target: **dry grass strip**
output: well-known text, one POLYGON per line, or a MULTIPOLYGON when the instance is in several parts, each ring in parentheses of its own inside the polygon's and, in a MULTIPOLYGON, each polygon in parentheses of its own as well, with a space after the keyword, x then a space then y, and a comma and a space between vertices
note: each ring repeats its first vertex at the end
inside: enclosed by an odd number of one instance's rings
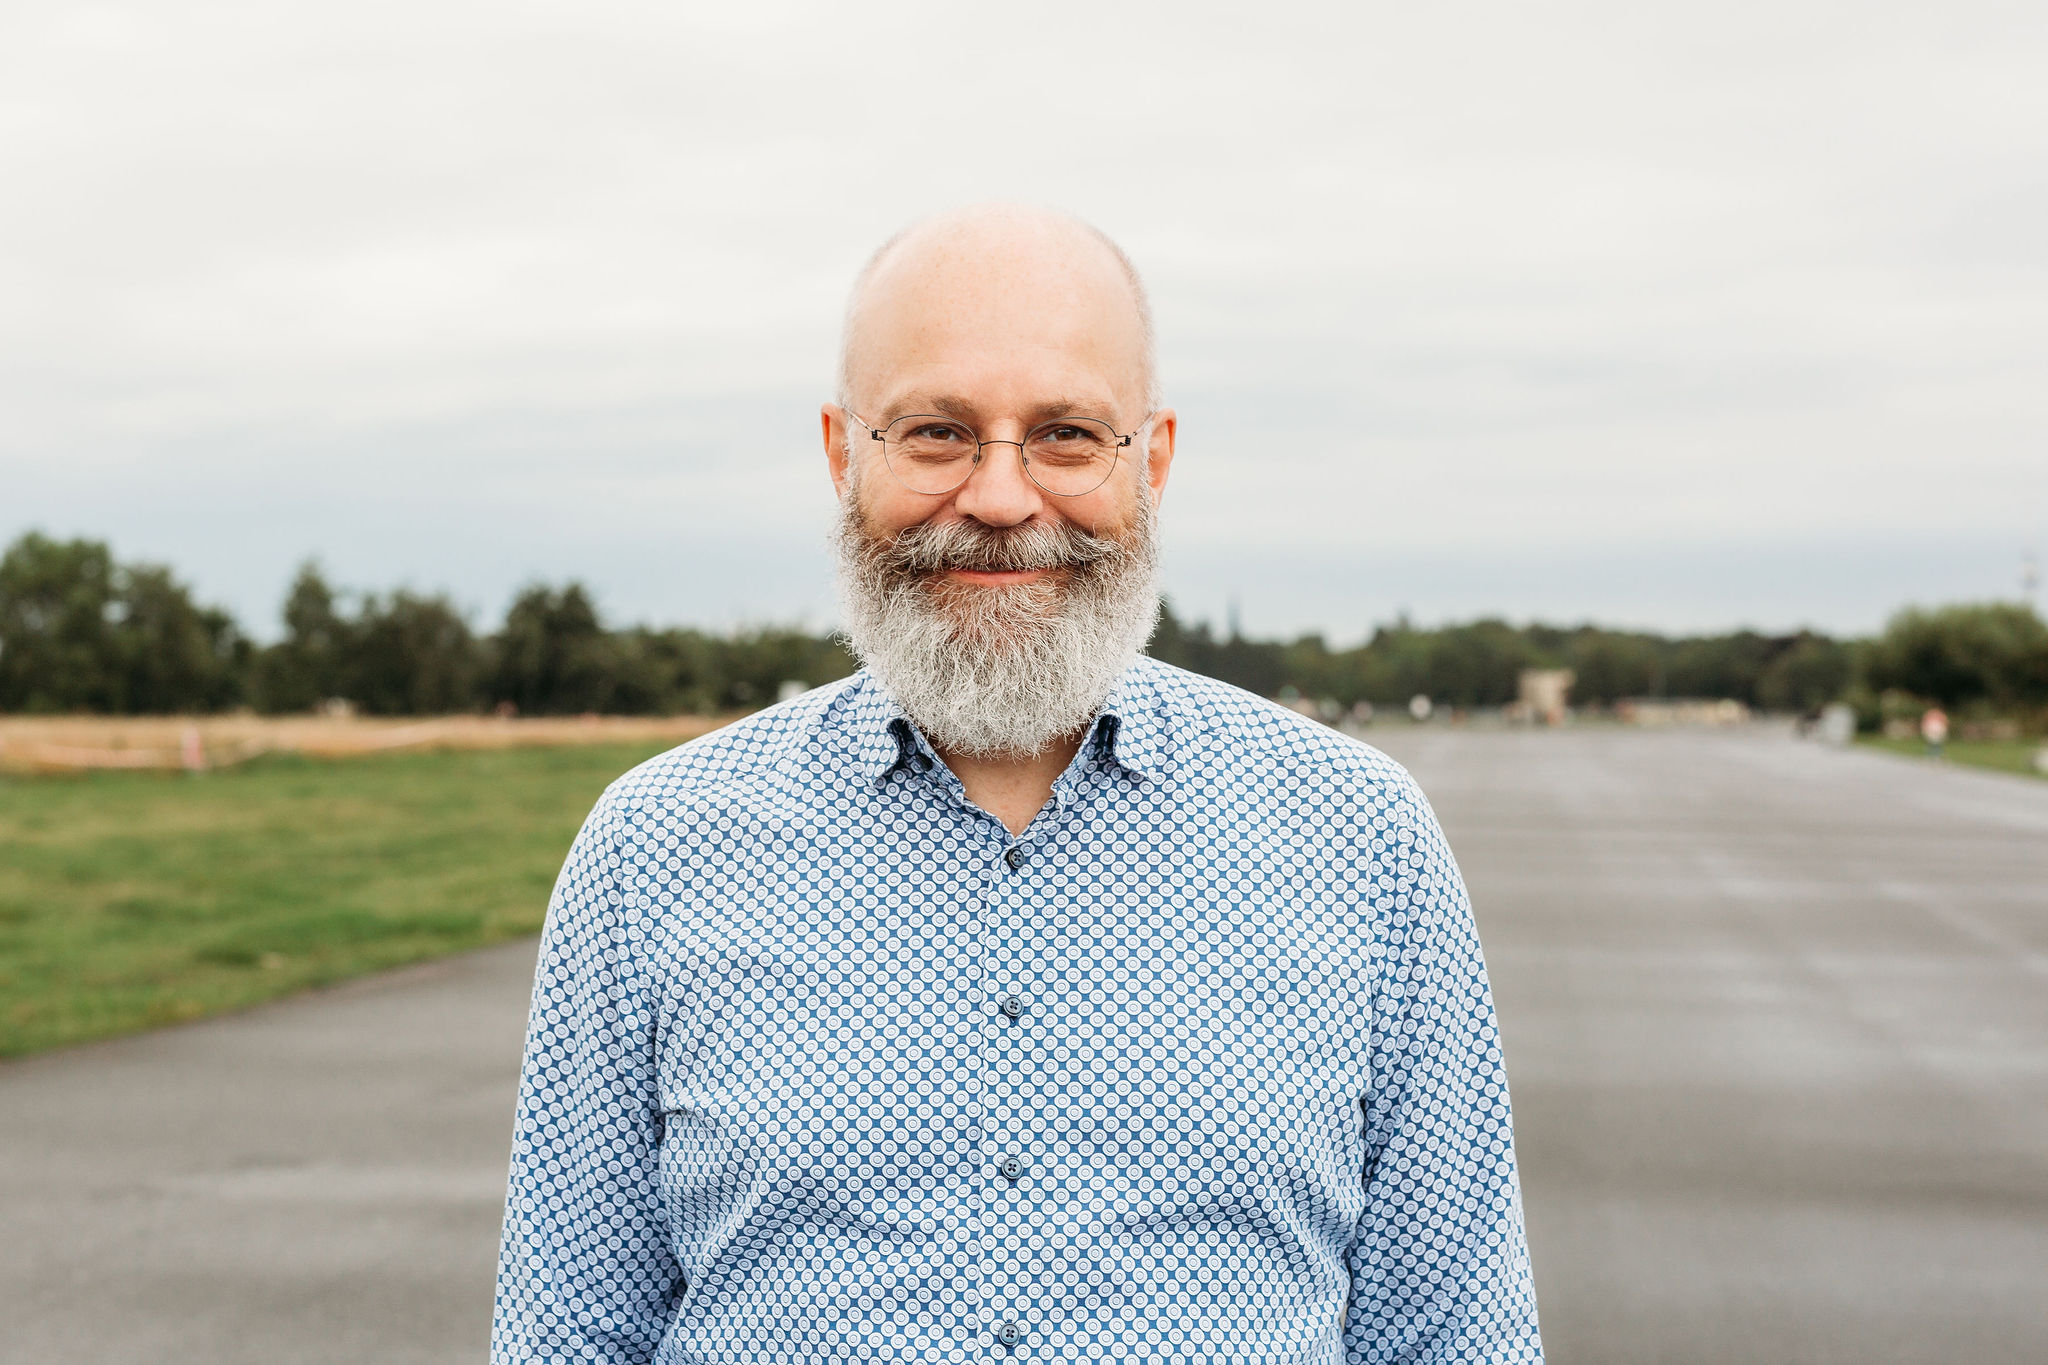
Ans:
POLYGON ((651 717, 596 716, 525 718, 462 715, 424 719, 309 716, 280 717, 222 716, 89 717, 0 717, 0 769, 16 772, 58 772, 116 769, 175 771, 231 766, 265 753, 290 753, 324 757, 343 757, 405 749, 483 749, 691 739, 718 727, 730 718, 699 716, 651 717))

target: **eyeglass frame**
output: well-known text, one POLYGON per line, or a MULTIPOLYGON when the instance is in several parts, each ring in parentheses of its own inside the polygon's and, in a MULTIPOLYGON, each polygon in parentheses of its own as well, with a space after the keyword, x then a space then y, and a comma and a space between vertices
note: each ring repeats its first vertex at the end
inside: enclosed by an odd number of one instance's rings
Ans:
POLYGON ((1019 448, 1020 464, 1031 483, 1049 496, 1068 498, 1086 497, 1109 483, 1123 451, 1131 447, 1139 434, 1145 432, 1159 412, 1156 408, 1147 413, 1132 433, 1116 433, 1112 424, 1103 422, 1117 438, 1110 467, 1101 482, 1086 490, 1075 493, 1061 493, 1047 487, 1037 479, 1024 452, 1032 434, 1047 427, 1078 421, 1096 422, 1101 419, 1070 416, 1043 420, 1027 430, 1023 441, 981 440, 973 427, 962 419, 937 413, 912 413, 899 416, 882 428, 877 428, 850 408, 842 406, 841 411, 868 430, 871 440, 885 444, 884 466, 897 484, 916 496, 941 497, 957 491, 971 479, 980 465, 985 447, 991 444, 1009 444, 1019 448), (911 487, 888 461, 885 433, 889 428, 916 417, 928 417, 963 428, 975 439, 977 448, 966 473, 954 486, 935 492, 927 492, 911 487))

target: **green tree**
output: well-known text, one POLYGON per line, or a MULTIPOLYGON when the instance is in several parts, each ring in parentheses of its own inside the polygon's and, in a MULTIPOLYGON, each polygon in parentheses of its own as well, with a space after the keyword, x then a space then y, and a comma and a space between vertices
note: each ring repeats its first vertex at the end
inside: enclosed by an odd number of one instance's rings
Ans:
POLYGON ((0 559, 0 710, 37 712, 92 711, 107 713, 206 711, 233 704, 240 696, 250 649, 230 617, 220 609, 197 606, 188 589, 161 565, 117 565, 106 543, 80 539, 61 543, 33 531, 18 539, 0 559))
POLYGON ((558 590, 537 583, 522 591, 515 600, 496 639, 489 691, 492 701, 508 702, 526 714, 576 714, 609 710, 618 691, 620 650, 604 628, 593 603, 582 585, 573 582, 558 590))
POLYGON ((1608 631, 1587 625, 1573 630, 1559 646, 1564 663, 1576 674, 1571 694, 1575 705, 1608 706, 1623 698, 1664 696, 1666 641, 1640 633, 1608 631))
POLYGON ((774 702, 784 681, 801 681, 814 686, 852 673, 855 662, 836 641, 789 629, 765 628, 739 632, 719 644, 718 653, 722 655, 717 709, 759 707, 774 702))
POLYGON ((1755 703, 1768 710, 1810 712, 1844 695, 1851 681, 1852 661, 1849 646, 1816 633, 1804 631, 1790 640, 1767 664, 1755 683, 1755 703))
POLYGON ((243 695, 249 646, 230 617, 218 608, 200 608, 187 591, 163 566, 133 565, 119 569, 111 622, 114 646, 116 710, 141 713, 206 712, 234 705, 243 695))
POLYGON ((1377 705, 1401 705, 1417 694, 1427 693, 1431 685, 1430 671, 1432 646, 1429 632, 1417 628, 1404 615, 1394 623, 1378 627, 1359 655, 1362 696, 1377 705))
POLYGON ((353 642, 354 626, 341 612, 336 592, 328 584, 316 563, 309 561, 300 567, 288 592, 283 611, 284 637, 258 655, 254 690, 259 708, 274 713, 306 711, 331 698, 342 698, 348 690, 347 661, 353 642))
POLYGON ((2009 603, 1956 604, 1932 610, 1909 608, 1894 615, 1869 652, 1870 682, 1879 692, 1893 687, 1952 708, 1981 703, 2003 710, 2048 705, 2048 628, 2029 606, 2009 603))
POLYGON ((1754 706, 1758 702, 1757 683, 1782 645, 1756 631, 1741 631, 1726 635, 1687 638, 1673 643, 1667 663, 1667 694, 1675 697, 1732 698, 1754 706))
POLYGON ((1206 622, 1185 627, 1173 612, 1170 603, 1163 603, 1160 622, 1148 647, 1149 654, 1167 663, 1211 676, 1264 695, 1275 695, 1288 680, 1284 645, 1273 641, 1254 641, 1234 633, 1227 639, 1217 639, 1206 622))
POLYGON ((119 708, 119 664, 111 618, 116 614, 117 571, 107 544, 79 539, 62 543, 32 531, 19 538, 0 559, 0 710, 38 712, 81 710, 111 711, 119 708))
POLYGON ((460 612, 444 597, 416 595, 402 590, 388 598, 366 597, 348 632, 345 650, 345 695, 371 714, 440 714, 473 709, 481 698, 479 687, 483 664, 479 647, 460 612))
POLYGON ((1465 625, 1446 627, 1431 634, 1424 690, 1436 700, 1463 707, 1506 705, 1518 696, 1520 671, 1537 663, 1534 651, 1522 634, 1501 620, 1487 619, 1465 625))

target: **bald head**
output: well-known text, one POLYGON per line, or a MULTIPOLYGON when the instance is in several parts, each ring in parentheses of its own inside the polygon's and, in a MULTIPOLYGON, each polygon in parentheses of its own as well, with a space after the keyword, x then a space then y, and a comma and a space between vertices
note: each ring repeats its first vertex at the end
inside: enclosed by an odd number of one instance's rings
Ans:
POLYGON ((1144 287, 1126 255, 1099 230, 1065 214, 1019 205, 986 203, 923 220, 882 245, 857 278, 846 312, 839 368, 839 402, 862 413, 888 401, 888 390, 905 382, 928 384, 951 363, 984 369, 1012 359, 1022 371, 1047 376, 1064 367, 1088 369, 1116 391, 1131 420, 1158 406, 1152 323, 1144 287))

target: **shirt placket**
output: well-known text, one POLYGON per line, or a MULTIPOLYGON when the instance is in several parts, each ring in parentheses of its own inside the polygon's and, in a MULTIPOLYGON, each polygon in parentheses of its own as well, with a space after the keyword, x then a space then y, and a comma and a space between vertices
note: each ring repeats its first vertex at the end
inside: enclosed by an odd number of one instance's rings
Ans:
POLYGON ((1044 810, 1019 837, 990 820, 997 837, 984 904, 984 957, 988 999, 981 1162, 983 1177, 982 1263, 987 1267, 983 1338, 997 1360, 1026 1357, 1047 1332, 1046 1306, 1033 1299, 1041 1289, 1029 1274, 1035 1213, 1045 1202, 1047 1138, 1033 1128, 1041 1118, 1034 1101, 1046 1033, 1057 1017, 1059 984, 1041 974, 1031 950, 1033 918, 1060 827, 1079 797, 1072 773, 1060 777, 1044 810))
POLYGON ((1003 876, 1010 870, 1005 857, 1016 845, 1000 822, 969 804, 958 780, 905 729, 898 734, 901 764, 916 780, 931 784, 942 808, 957 820, 961 838, 979 851, 981 865, 966 887, 975 912, 960 965, 970 995, 961 1038, 966 1051, 964 1074, 956 1074, 970 1159, 961 1177, 957 1246, 963 1251, 960 1318, 964 1349, 969 1359, 1008 1354, 996 1341, 1000 1328, 1004 1278, 994 1256, 1001 1245, 996 1223, 998 1211, 991 1197, 992 1170, 986 1153, 999 1124, 994 1116, 995 1090, 1005 1072, 995 1052, 1000 1041, 1001 1005, 1007 992, 993 956, 1003 876))
POLYGON ((999 1358, 1012 1354, 1021 1340, 1020 1270, 1013 1224, 1014 1180, 1006 1175, 1004 1162, 1013 1157, 1021 1115, 1021 1040, 1031 1026, 1032 1003, 1018 941, 1020 902, 1018 884, 1025 860, 1022 843, 991 818, 988 832, 982 936, 984 1046, 981 1118, 977 1173, 981 1195, 980 1260, 984 1290, 978 1343, 999 1358))

